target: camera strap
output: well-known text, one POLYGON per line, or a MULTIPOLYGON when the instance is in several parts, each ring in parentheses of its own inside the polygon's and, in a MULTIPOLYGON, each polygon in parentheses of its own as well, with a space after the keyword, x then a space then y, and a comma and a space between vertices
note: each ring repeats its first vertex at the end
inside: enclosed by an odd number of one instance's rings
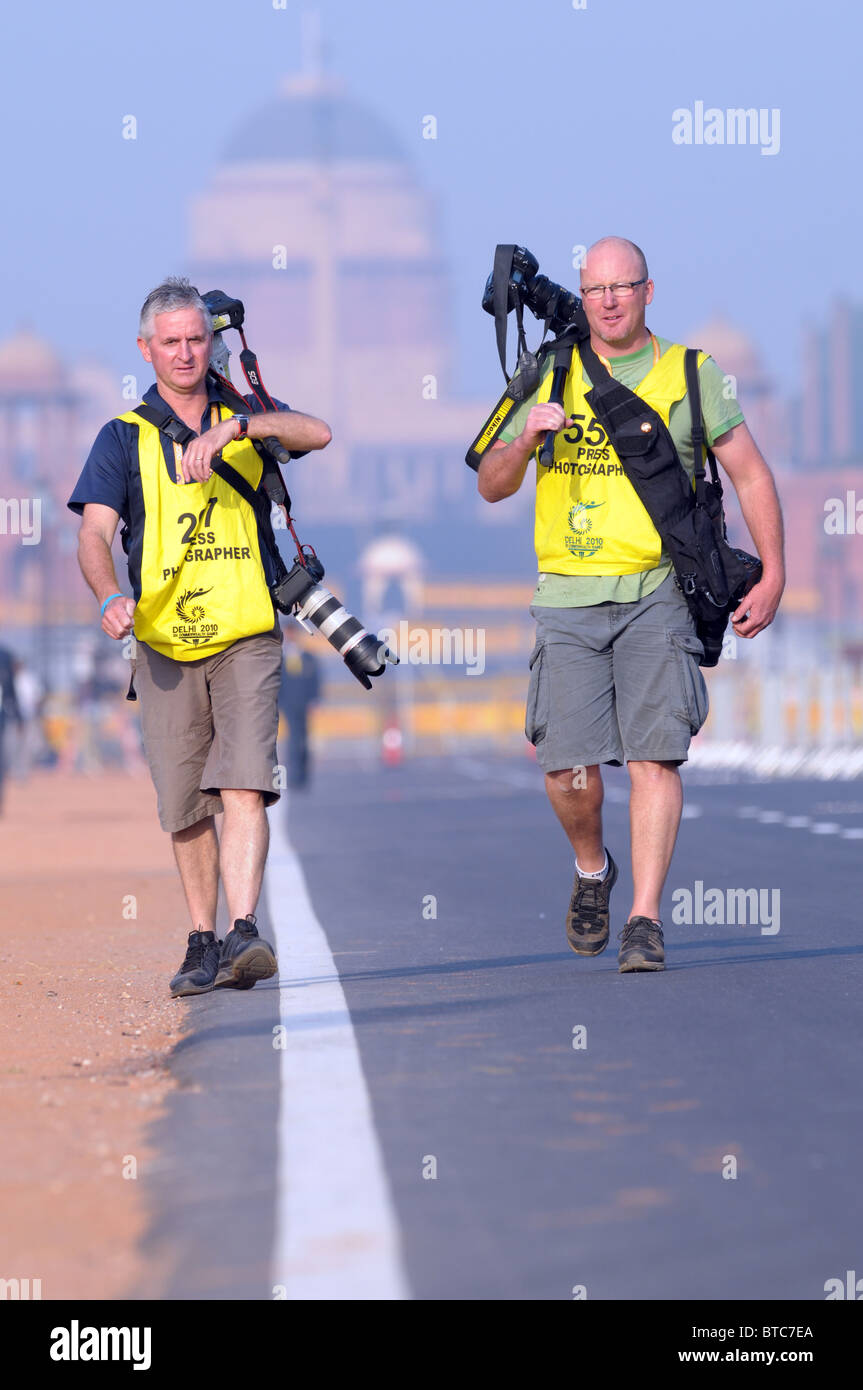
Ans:
MULTIPOLYGON (((251 409, 252 413, 264 413, 269 410, 276 414, 277 408, 263 388, 259 386, 267 403, 260 396, 246 373, 257 405, 251 407, 229 379, 219 373, 211 366, 209 374, 218 386, 224 403, 237 413, 246 414, 251 409)), ((269 441, 264 441, 264 448, 259 450, 263 465, 261 484, 270 501, 285 507, 286 515, 290 512, 291 502, 278 463, 269 450, 269 441)), ((259 440, 253 441, 257 448, 259 440)), ((256 366, 256 359, 250 354, 256 366)))
POLYGON ((579 344, 580 355, 593 384, 585 398, 609 436, 626 475, 648 513, 672 561, 677 579, 691 612, 705 652, 700 664, 710 666, 717 663, 730 612, 762 575, 761 560, 731 547, 726 540, 721 484, 712 451, 707 450, 711 479, 708 484, 701 453, 704 443, 696 349, 685 350, 684 367, 692 417, 692 436, 695 449, 694 488, 681 462, 670 431, 659 413, 637 394, 615 380, 587 340, 579 344))
MULTIPOLYGON (((579 344, 580 356, 593 384, 587 397, 608 434, 629 478, 655 522, 654 514, 641 490, 651 477, 649 470, 636 468, 637 478, 632 476, 633 457, 645 457, 645 448, 633 450, 634 424, 638 423, 640 433, 650 435, 657 424, 666 437, 682 474, 674 488, 665 488, 662 500, 666 507, 685 501, 684 510, 706 504, 706 479, 702 450, 706 448, 701 403, 696 349, 686 348, 684 355, 684 370, 692 422, 691 430, 694 453, 694 490, 690 485, 668 430, 658 413, 641 397, 614 378, 587 339, 579 344)), ((719 499, 723 496, 714 453, 707 447, 707 453, 712 485, 719 499)), ((647 439, 648 449, 653 441, 647 439)))
POLYGON ((705 484, 705 476, 702 449, 705 449, 711 476, 711 483, 721 499, 723 491, 713 452, 706 444, 701 407, 700 385, 697 362, 697 349, 687 348, 684 359, 684 368, 691 415, 691 428, 695 465, 696 497, 703 496, 705 484))
MULTIPOLYGON (((509 297, 509 290, 513 259, 516 248, 515 244, 499 244, 496 246, 493 267, 493 303, 496 339, 499 357, 506 382, 511 381, 506 366, 507 317, 510 308, 509 297)), ((520 311, 521 303, 517 296, 516 306, 520 311)))
MULTIPOLYGON (((212 461, 212 469, 241 496, 254 511, 265 544, 275 570, 276 583, 286 576, 287 571, 273 531, 271 515, 271 500, 268 494, 252 487, 248 482, 232 465, 221 457, 212 461)), ((199 437, 194 430, 178 419, 169 411, 162 411, 146 402, 135 408, 135 413, 168 437, 172 443, 184 449, 192 439, 199 437)), ((288 524, 299 553, 302 558, 302 551, 289 514, 288 524)), ((244 410, 248 409, 248 403, 232 389, 233 393, 242 404, 244 410)), ((233 407, 234 402, 225 401, 233 407)))

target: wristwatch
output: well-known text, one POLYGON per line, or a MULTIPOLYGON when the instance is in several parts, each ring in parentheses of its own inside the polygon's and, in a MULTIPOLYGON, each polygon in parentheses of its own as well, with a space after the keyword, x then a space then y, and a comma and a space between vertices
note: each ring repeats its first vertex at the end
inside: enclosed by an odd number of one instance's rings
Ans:
POLYGON ((239 431, 235 438, 236 441, 242 440, 248 436, 249 422, 249 417, 246 415, 236 415, 232 418, 239 423, 239 431))

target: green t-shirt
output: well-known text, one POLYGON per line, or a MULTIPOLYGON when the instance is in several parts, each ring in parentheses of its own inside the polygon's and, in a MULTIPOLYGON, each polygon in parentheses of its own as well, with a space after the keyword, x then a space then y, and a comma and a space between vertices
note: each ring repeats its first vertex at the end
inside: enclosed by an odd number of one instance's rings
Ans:
MULTIPOLYGON (((635 601, 649 594, 661 584, 673 567, 663 546, 658 566, 644 571, 617 576, 601 575, 575 575, 540 572, 533 605, 556 607, 589 606, 608 601, 618 603, 635 601)), ((714 360, 708 356, 699 369, 703 419, 708 443, 712 446, 718 437, 745 419, 726 378, 714 360)), ((694 458, 691 436, 691 418, 688 401, 685 397, 670 408, 669 429, 680 459, 690 478, 694 476, 694 458)), ((653 344, 633 353, 608 359, 614 377, 633 391, 653 367, 653 344)), ((537 400, 538 391, 522 403, 498 437, 505 444, 520 436, 530 410, 537 400)), ((661 355, 672 345, 670 340, 657 337, 661 355)), ((553 369, 550 356, 546 363, 546 375, 553 369)))

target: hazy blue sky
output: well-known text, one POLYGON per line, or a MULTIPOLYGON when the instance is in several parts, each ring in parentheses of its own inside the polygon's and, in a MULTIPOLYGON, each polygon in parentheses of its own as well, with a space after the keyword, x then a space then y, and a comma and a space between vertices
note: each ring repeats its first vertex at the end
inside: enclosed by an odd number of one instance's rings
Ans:
MULTIPOLYGON (((860 277, 860 50, 863 21, 851 0, 724 0, 720 5, 681 0, 589 0, 582 11, 566 0, 398 3, 394 0, 319 0, 332 70, 393 125, 422 179, 439 194, 446 254, 451 262, 465 391, 496 396, 500 383, 491 323, 478 305, 496 241, 527 243, 551 277, 577 288, 570 248, 610 232, 628 236, 644 246, 658 287, 650 326, 675 338, 718 308, 752 335, 784 390, 797 385, 801 322, 823 316, 834 293, 863 298, 860 277), (709 107, 779 108, 780 149, 774 156, 749 146, 675 145, 671 113, 699 102, 709 107), (421 139, 421 117, 437 116, 438 140, 421 139)), ((26 317, 70 355, 78 349, 121 366, 128 361, 137 306, 154 281, 183 267, 186 200, 206 184, 233 126, 274 94, 282 77, 300 65, 300 2, 275 10, 272 0, 89 0, 84 6, 50 1, 7 12, 2 97, 6 207, 0 335, 26 317), (129 112, 138 119, 138 140, 121 139, 121 120, 129 112)))

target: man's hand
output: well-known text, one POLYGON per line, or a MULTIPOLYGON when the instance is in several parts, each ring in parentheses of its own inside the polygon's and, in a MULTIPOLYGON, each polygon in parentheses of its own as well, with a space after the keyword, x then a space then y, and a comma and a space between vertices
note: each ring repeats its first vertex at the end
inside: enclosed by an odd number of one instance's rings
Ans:
POLYGON ((485 501, 497 502, 513 495, 522 485, 529 460, 550 430, 556 433, 573 422, 572 418, 567 418, 561 405, 546 403, 533 406, 529 412, 522 433, 509 444, 501 440, 495 442, 481 461, 478 471, 478 491, 485 501))
POLYGON ((116 640, 126 637, 133 630, 134 616, 136 605, 133 599, 123 596, 117 596, 108 604, 102 617, 102 629, 109 636, 116 640))
POLYGON ((767 577, 758 582, 745 596, 731 617, 732 628, 736 636, 751 638, 771 624, 779 605, 785 582, 767 577))
POLYGON ((737 493, 744 519, 763 564, 763 577, 747 594, 732 615, 732 628, 736 635, 750 639, 773 622, 785 584, 782 517, 773 477, 745 423, 741 422, 716 440, 713 446, 715 455, 731 479, 737 493))
POLYGON ((234 418, 220 422, 189 442, 177 471, 177 483, 193 481, 201 482, 209 479, 212 473, 212 460, 230 442, 237 437, 239 426, 234 418))
POLYGON ((563 407, 555 403, 536 404, 529 412, 520 440, 531 453, 544 441, 546 434, 550 431, 557 433, 565 427, 573 424, 573 419, 566 417, 563 407))

